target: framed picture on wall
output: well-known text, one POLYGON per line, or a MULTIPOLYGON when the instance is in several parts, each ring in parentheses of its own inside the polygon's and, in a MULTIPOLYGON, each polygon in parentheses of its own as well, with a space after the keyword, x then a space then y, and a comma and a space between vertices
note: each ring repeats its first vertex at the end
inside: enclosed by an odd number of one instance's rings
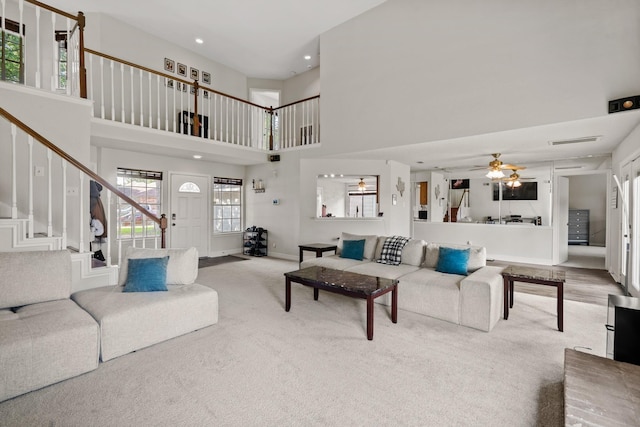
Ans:
POLYGON ((175 69, 175 61, 168 58, 164 58, 164 70, 169 72, 173 73, 175 69))
POLYGON ((186 77, 187 75, 187 66, 183 64, 179 63, 177 65, 177 73, 178 75, 186 77))
POLYGON ((192 67, 190 69, 190 73, 191 79, 195 80, 199 80, 199 70, 192 67))
POLYGON ((167 80, 166 81, 166 87, 172 89, 174 88, 174 80, 169 80, 171 79, 167 80))
POLYGON ((202 71, 202 82, 205 84, 210 84, 211 82, 211 77, 210 73, 202 71))

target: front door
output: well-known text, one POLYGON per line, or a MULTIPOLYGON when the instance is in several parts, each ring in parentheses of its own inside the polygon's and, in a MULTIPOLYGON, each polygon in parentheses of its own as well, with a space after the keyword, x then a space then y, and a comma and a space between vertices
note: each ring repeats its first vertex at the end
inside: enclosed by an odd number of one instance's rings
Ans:
POLYGON ((170 232, 169 241, 170 248, 183 248, 196 247, 200 257, 208 256, 209 236, 209 184, 210 178, 207 176, 170 173, 170 205, 169 228, 170 232))

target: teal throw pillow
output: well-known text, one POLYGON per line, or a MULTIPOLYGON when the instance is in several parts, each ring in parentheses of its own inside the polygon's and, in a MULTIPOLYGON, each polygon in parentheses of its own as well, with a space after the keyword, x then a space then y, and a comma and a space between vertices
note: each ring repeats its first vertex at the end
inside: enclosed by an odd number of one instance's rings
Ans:
POLYGON ((347 240, 343 241, 343 246, 342 251, 340 256, 343 258, 346 258, 358 260, 362 260, 363 258, 365 243, 365 239, 361 240, 347 240))
POLYGON ((470 252, 470 248, 464 249, 457 249, 445 247, 440 247, 438 260, 436 268, 436 271, 444 273, 463 275, 467 275, 468 273, 467 269, 470 252))
POLYGON ((167 267, 169 256, 161 258, 151 258, 129 259, 128 262, 127 279, 124 286, 123 292, 144 292, 167 291, 166 281, 167 273, 167 267))

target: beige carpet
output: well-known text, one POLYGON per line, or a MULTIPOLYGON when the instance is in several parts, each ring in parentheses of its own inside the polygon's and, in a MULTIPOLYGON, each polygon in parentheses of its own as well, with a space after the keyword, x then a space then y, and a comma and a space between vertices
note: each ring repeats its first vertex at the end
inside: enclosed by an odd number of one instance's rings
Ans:
POLYGON ((284 312, 284 272, 298 268, 296 263, 259 257, 246 262, 225 264, 199 270, 199 282, 218 289, 220 300, 220 322, 216 325, 101 364, 97 370, 0 404, 0 426, 174 426, 178 425, 253 426, 399 426, 503 426, 562 425, 562 398, 563 348, 589 347, 592 354, 605 355, 605 307, 571 301, 565 301, 565 333, 556 330, 555 299, 520 293, 507 321, 501 320, 490 334, 400 310, 397 324, 391 323, 387 308, 376 304, 374 341, 367 341, 365 301, 321 292, 319 301, 313 301, 312 289, 293 284, 291 312, 284 312))

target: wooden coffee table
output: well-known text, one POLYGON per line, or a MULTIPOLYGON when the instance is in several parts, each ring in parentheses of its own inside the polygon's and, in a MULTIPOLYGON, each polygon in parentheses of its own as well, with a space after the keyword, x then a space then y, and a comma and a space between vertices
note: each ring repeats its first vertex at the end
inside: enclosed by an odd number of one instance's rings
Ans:
POLYGON ((285 273, 286 283, 286 295, 285 310, 289 313, 291 305, 291 282, 297 283, 314 288, 314 300, 318 300, 319 289, 348 296, 367 300, 367 340, 373 340, 374 299, 387 293, 392 292, 391 317, 393 323, 397 323, 397 290, 398 280, 360 274, 316 266, 303 269, 285 273))
POLYGON ((509 313, 509 309, 513 307, 514 301, 514 282, 521 282, 551 286, 557 287, 557 307, 558 327, 559 331, 563 331, 563 288, 565 280, 565 272, 557 270, 542 268, 535 268, 520 266, 509 266, 502 271, 504 287, 504 320, 508 319, 509 313))

